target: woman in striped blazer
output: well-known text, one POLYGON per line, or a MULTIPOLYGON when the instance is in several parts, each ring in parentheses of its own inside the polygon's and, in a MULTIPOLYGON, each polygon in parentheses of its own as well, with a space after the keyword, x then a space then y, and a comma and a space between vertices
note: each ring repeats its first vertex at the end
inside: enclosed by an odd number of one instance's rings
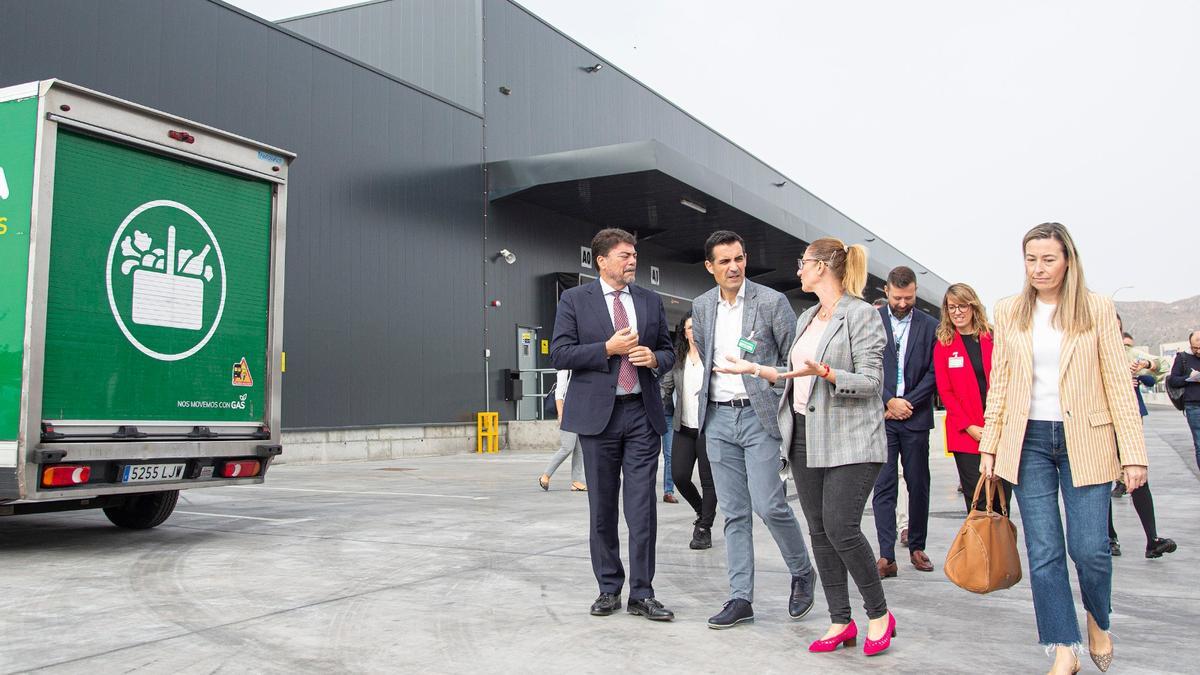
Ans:
POLYGON ((1087 617, 1089 653, 1102 672, 1107 670, 1113 655, 1110 626, 1112 567, 1107 534, 1110 483, 1122 475, 1130 493, 1145 484, 1147 474, 1147 455, 1114 306, 1110 299, 1087 291, 1078 252, 1067 229, 1059 223, 1045 223, 1030 230, 1023 239, 1026 280, 1023 292, 997 303, 992 376, 981 443, 981 473, 1013 482, 1026 542, 1039 642, 1056 653, 1052 673, 1078 672, 1081 637, 1065 561, 1068 551, 1075 564, 1087 617), (1064 551, 1063 522, 1059 514, 1059 491, 1065 508, 1067 545, 1064 551))

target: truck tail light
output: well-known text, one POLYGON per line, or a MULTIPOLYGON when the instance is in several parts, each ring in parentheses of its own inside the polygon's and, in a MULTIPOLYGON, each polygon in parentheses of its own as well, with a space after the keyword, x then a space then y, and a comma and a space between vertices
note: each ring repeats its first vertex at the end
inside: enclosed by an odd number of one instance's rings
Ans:
POLYGON ((89 482, 91 468, 87 466, 67 465, 56 465, 47 467, 43 470, 42 481, 43 487, 61 487, 77 485, 89 482))
POLYGON ((222 472, 222 476, 226 478, 230 478, 253 477, 259 474, 261 467, 261 462, 257 460, 244 460, 238 461, 227 462, 223 465, 222 472))

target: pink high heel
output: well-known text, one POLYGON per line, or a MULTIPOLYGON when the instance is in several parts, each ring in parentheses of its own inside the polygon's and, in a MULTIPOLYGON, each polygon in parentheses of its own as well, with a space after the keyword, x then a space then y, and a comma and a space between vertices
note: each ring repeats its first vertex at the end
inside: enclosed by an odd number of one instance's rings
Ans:
POLYGON ((889 612, 888 626, 883 637, 878 640, 872 640, 868 637, 865 641, 864 646, 864 655, 869 656, 876 655, 885 651, 890 647, 892 638, 896 636, 896 622, 894 616, 889 612))
POLYGON ((851 621, 843 631, 837 635, 831 638, 818 640, 810 644, 809 651, 814 653, 821 652, 831 652, 836 650, 839 646, 844 644, 847 648, 856 646, 858 632, 855 622, 851 621))

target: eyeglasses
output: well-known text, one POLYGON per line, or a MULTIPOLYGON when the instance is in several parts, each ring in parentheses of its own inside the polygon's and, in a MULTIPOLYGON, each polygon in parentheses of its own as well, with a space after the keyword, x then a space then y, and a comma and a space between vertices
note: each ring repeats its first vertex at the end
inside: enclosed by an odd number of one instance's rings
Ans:
POLYGON ((965 305, 947 304, 947 313, 966 313, 972 309, 972 305, 965 305))
POLYGON ((805 262, 825 263, 825 261, 819 259, 811 258, 797 258, 798 269, 803 270, 805 262))

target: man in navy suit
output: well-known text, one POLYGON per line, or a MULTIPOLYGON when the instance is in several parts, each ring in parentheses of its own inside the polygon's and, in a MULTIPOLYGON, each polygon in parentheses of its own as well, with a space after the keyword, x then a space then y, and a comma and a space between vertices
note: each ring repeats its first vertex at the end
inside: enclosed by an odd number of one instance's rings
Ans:
POLYGON ((621 562, 618 534, 618 498, 624 478, 624 507, 629 536, 630 591, 627 612, 658 621, 671 621, 675 615, 654 598, 652 583, 655 566, 656 526, 656 482, 661 439, 667 428, 657 380, 673 368, 674 356, 662 300, 657 294, 633 285, 637 267, 636 238, 624 230, 609 227, 596 234, 591 245, 600 280, 564 291, 558 306, 551 352, 553 368, 572 370, 560 429, 577 433, 583 450, 590 508, 590 553, 600 592, 591 609, 591 615, 606 616, 620 609, 625 572, 621 562))
POLYGON ((930 431, 933 427, 933 396, 936 387, 933 352, 938 321, 916 307, 917 289, 916 276, 912 269, 901 265, 890 271, 885 289, 889 305, 879 309, 888 339, 884 352, 882 400, 885 406, 885 426, 888 444, 888 460, 878 475, 874 489, 873 509, 879 545, 878 569, 881 578, 896 576, 897 566, 895 557, 898 462, 902 462, 908 494, 909 527, 908 546, 912 565, 919 571, 933 571, 933 566, 925 552, 929 510, 930 474, 929 465, 930 431))

